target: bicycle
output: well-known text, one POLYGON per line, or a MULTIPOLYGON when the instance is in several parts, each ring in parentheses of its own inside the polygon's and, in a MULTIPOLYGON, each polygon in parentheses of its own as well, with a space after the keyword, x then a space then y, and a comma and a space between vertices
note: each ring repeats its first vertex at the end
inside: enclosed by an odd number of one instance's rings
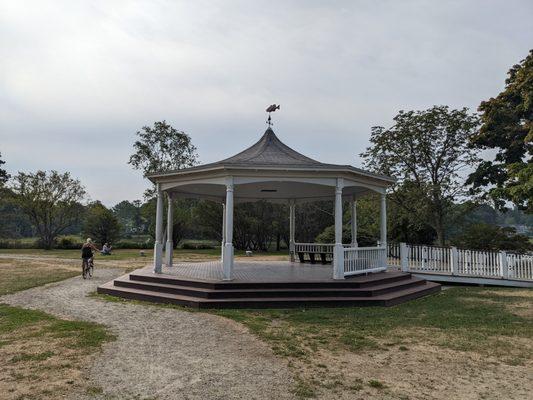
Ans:
POLYGON ((83 279, 87 279, 87 277, 92 278, 94 269, 94 260, 92 257, 87 259, 84 258, 82 264, 82 275, 83 279))

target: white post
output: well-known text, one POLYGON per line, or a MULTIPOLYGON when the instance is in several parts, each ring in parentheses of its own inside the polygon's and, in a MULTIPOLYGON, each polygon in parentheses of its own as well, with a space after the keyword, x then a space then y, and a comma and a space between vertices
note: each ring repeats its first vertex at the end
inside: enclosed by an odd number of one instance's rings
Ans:
POLYGON ((163 211, 163 193, 161 189, 159 182, 157 185, 157 192, 156 215, 155 237, 154 252, 154 273, 161 273, 162 269, 162 245, 163 211))
POLYGON ((409 272, 408 255, 408 251, 409 251, 408 247, 406 243, 402 242, 401 244, 400 242, 400 258, 401 270, 405 272, 409 272))
POLYGON ((500 274, 503 279, 508 279, 509 277, 509 271, 507 259, 507 254, 504 250, 499 252, 500 264, 500 274))
POLYGON ((294 200, 290 200, 289 205, 289 226, 290 230, 289 235, 289 242, 290 261, 291 263, 295 262, 295 202, 294 200))
POLYGON ((333 279, 344 279, 344 249, 342 243, 342 219, 343 215, 342 208, 342 201, 343 179, 338 177, 335 190, 335 234, 334 257, 334 266, 333 279))
POLYGON ((458 251, 457 247, 451 247, 450 252, 451 273, 453 275, 457 275, 458 273, 459 262, 458 251))
MULTIPOLYGON (((382 193, 381 196, 380 224, 380 246, 387 249, 387 226, 386 203, 386 193, 382 193)), ((384 255, 382 259, 382 267, 387 268, 386 249, 384 255)))
POLYGON ((233 262, 234 256, 232 240, 233 240, 233 194, 234 188, 233 177, 228 177, 226 181, 226 193, 225 226, 225 242, 223 256, 223 272, 224 280, 231 280, 232 278, 233 262))
POLYGON ((169 193, 167 197, 168 198, 167 221, 167 231, 166 254, 166 263, 167 267, 172 267, 173 257, 173 201, 172 197, 169 193))
POLYGON ((351 219, 351 243, 352 247, 358 247, 357 236, 357 201, 355 200, 355 196, 352 196, 351 201, 350 199, 351 219))
POLYGON ((225 236, 226 222, 226 206, 224 202, 222 204, 223 211, 222 218, 222 231, 221 250, 221 261, 223 264, 224 258, 225 236))

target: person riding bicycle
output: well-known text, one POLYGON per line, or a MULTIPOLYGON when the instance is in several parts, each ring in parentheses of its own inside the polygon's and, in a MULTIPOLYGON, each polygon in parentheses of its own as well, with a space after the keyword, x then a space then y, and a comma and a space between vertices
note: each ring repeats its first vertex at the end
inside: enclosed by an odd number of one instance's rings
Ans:
POLYGON ((93 250, 97 252, 100 250, 94 245, 94 244, 91 238, 87 238, 86 242, 82 245, 81 252, 82 252, 81 256, 82 260, 82 269, 89 265, 92 261, 93 257, 93 250))

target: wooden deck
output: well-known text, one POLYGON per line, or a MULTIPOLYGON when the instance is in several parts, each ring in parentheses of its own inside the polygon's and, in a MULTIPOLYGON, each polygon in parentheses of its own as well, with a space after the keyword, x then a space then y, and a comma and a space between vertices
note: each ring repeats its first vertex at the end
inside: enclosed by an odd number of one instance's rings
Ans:
MULTIPOLYGON (((234 282, 285 282, 332 281, 333 270, 331 265, 309 265, 298 263, 291 263, 287 261, 252 261, 236 261, 233 270, 234 282)), ((220 261, 210 261, 212 262, 189 263, 178 263, 171 267, 163 267, 163 274, 185 278, 189 278, 215 282, 223 280, 222 267, 220 261)), ((151 271, 152 267, 146 267, 146 271, 151 271)))
POLYGON ((408 273, 391 271, 352 277, 342 280, 332 280, 332 266, 313 265, 312 266, 286 262, 241 262, 235 262, 234 271, 235 280, 227 281, 222 280, 222 268, 219 262, 181 263, 169 268, 164 268, 162 274, 155 274, 150 266, 136 270, 99 287, 98 292, 120 297, 154 302, 178 304, 198 308, 273 308, 306 307, 371 306, 390 306, 440 291, 440 285, 417 278, 408 273))

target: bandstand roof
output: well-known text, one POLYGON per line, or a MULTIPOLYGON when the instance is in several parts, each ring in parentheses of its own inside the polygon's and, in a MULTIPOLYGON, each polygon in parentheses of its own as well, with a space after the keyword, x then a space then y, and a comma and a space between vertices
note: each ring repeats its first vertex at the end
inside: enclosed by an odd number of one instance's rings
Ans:
POLYGON ((233 156, 217 162, 171 171, 146 175, 152 182, 161 184, 162 189, 177 196, 185 197, 208 198, 214 200, 224 199, 228 178, 235 184, 235 201, 276 200, 292 199, 302 201, 310 201, 331 198, 334 192, 331 187, 336 185, 338 178, 342 178, 344 186, 343 195, 357 197, 370 191, 380 192, 396 181, 390 177, 373 173, 348 165, 331 164, 319 162, 296 151, 283 143, 269 126, 259 141, 248 148, 233 156))

